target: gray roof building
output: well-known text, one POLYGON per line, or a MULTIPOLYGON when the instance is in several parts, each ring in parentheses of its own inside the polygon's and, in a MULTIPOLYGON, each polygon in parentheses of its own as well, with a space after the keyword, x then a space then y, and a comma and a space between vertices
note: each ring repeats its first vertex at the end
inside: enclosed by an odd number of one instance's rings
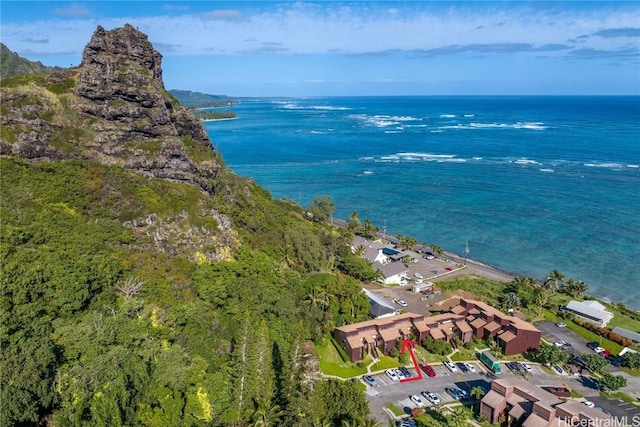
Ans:
POLYGON ((584 320, 595 324, 602 327, 606 326, 610 320, 614 317, 614 314, 606 310, 604 306, 597 301, 591 300, 581 302, 573 300, 568 303, 564 308, 566 310, 571 312, 578 317, 584 320))
POLYGON ((636 343, 640 343, 640 333, 634 332, 620 327, 616 327, 612 329, 612 332, 630 340, 636 343))

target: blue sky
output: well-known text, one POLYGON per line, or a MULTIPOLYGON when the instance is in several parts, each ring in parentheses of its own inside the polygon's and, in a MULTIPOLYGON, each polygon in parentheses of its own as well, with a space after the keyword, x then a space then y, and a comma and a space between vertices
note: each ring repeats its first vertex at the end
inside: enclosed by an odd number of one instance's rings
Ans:
POLYGON ((195 1, 85 1, 73 2, 1 1, 0 6, 0 40, 23 57, 50 65, 67 66, 80 64, 83 49, 98 25, 110 30, 128 23, 139 28, 162 54, 165 86, 169 89, 182 89, 237 96, 417 95, 610 94, 640 95, 640 2, 513 1, 509 2, 431 2, 363 1, 359 2, 195 1))

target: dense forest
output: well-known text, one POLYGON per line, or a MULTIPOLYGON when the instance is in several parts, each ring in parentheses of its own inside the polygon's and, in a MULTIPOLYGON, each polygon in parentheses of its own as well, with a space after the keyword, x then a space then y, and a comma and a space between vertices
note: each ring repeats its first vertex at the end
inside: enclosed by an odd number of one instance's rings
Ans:
POLYGON ((321 426, 362 425, 368 421, 368 405, 357 382, 322 379, 313 345, 338 325, 366 319, 370 303, 350 272, 362 267, 359 258, 350 252, 351 230, 331 228, 326 221, 334 205, 319 197, 307 210, 287 200, 274 200, 268 191, 226 169, 221 155, 213 150, 197 120, 163 89, 159 69, 141 69, 140 64, 160 63, 129 58, 124 50, 131 46, 150 57, 156 54, 144 36, 131 26, 107 32, 99 26, 79 68, 60 75, 2 78, 0 158, 2 197, 0 201, 2 274, 0 278, 0 426, 31 425, 72 426, 243 426, 254 425, 321 426), (106 63, 114 70, 109 81, 100 81, 106 63))

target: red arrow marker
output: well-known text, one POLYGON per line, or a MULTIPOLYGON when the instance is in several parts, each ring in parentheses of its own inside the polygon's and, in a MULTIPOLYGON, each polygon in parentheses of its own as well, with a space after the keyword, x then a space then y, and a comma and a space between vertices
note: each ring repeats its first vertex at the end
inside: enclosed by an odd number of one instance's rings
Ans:
POLYGON ((408 349, 411 358, 417 373, 417 377, 413 377, 401 379, 400 382, 406 382, 419 380, 423 378, 422 373, 417 363, 413 349, 413 345, 417 345, 418 343, 412 340, 407 340, 403 340, 400 353, 404 353, 405 349, 408 349))

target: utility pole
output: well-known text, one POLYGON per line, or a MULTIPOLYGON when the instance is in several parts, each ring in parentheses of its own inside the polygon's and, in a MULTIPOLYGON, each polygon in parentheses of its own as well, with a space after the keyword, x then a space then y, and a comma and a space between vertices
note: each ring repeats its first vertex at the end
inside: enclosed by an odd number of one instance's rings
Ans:
POLYGON ((386 240, 386 220, 387 219, 383 220, 383 240, 386 240))

